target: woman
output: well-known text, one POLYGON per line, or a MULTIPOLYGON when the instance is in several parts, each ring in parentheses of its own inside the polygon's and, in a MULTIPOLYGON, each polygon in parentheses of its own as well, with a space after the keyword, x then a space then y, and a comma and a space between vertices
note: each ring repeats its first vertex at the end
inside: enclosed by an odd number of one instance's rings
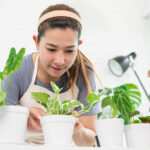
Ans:
MULTIPOLYGON (((77 99, 83 103, 83 104, 87 104, 86 98, 90 91, 96 91, 96 85, 94 77, 94 71, 92 63, 84 56, 78 48, 81 43, 80 38, 81 30, 82 28, 81 19, 78 12, 66 5, 62 4, 51 6, 44 10, 39 18, 38 27, 38 36, 34 37, 35 42, 38 52, 25 56, 21 66, 13 75, 8 92, 7 97, 7 105, 15 105, 19 104, 23 106, 28 107, 30 112, 28 120, 28 127, 27 142, 32 143, 43 143, 43 137, 41 133, 41 128, 39 120, 41 116, 46 115, 41 105, 36 103, 36 101, 31 98, 30 93, 34 91, 46 92, 52 94, 52 89, 50 85, 50 81, 54 81, 59 88, 64 87, 60 94, 61 100, 68 99, 77 99)), ((74 128, 73 139, 77 146, 93 146, 95 139, 95 130, 94 123, 96 119, 97 114, 100 110, 99 104, 91 109, 91 111, 80 116, 76 123, 74 128)), ((10 78, 6 78, 4 82, 4 89, 7 84, 10 78)), ((75 110, 78 111, 79 107, 75 110)))

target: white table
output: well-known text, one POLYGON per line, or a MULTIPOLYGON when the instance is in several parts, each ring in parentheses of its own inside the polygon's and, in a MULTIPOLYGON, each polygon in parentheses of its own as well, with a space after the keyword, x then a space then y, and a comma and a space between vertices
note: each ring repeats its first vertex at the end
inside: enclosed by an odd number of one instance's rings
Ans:
POLYGON ((124 147, 118 148, 107 148, 91 147, 84 147, 68 146, 62 146, 46 145, 41 146, 27 145, 23 145, 7 144, 0 144, 0 150, 150 150, 150 148, 128 148, 124 147))

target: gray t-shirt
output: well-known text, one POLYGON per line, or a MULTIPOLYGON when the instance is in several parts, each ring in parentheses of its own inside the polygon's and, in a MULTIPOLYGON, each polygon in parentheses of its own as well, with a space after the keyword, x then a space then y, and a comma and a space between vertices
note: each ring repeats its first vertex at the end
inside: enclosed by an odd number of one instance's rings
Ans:
MULTIPOLYGON (((17 71, 13 73, 10 85, 8 90, 6 99, 7 101, 6 105, 16 105, 18 104, 20 99, 28 89, 32 79, 34 68, 32 57, 32 54, 28 54, 30 55, 25 56, 20 67, 17 71)), ((85 105, 87 105, 86 95, 87 93, 86 87, 82 76, 80 72, 77 78, 76 84, 79 90, 78 100, 84 104, 85 105)), ((67 73, 64 73, 60 79, 56 84, 59 88, 63 88, 64 89, 60 92, 62 93, 69 89, 67 89, 66 85, 67 87, 67 82, 68 78, 67 73)), ((92 91, 96 91, 97 90, 96 87, 95 77, 92 71, 89 68, 89 77, 92 91)), ((89 115, 96 114, 100 112, 100 103, 99 103, 93 107, 89 112, 82 114, 83 115, 89 115)), ((35 84, 45 88, 51 91, 52 91, 52 87, 50 85, 46 85, 41 82, 38 77, 36 77, 35 84)), ((3 89, 6 90, 9 80, 10 76, 9 76, 5 78, 3 82, 3 89)), ((76 108, 77 112, 80 108, 76 108)))

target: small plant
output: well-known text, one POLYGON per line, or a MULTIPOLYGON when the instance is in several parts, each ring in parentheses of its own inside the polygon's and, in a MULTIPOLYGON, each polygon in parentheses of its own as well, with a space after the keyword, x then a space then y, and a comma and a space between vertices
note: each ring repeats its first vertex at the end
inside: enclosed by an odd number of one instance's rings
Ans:
MULTIPOLYGON (((140 105, 141 101, 141 95, 139 91, 137 86, 135 84, 127 83, 129 84, 124 84, 114 88, 106 88, 103 90, 100 89, 99 92, 104 97, 101 104, 102 110, 108 106, 109 106, 109 113, 107 113, 108 118, 122 118, 125 120, 125 124, 128 124, 130 121, 131 116, 132 118, 132 112, 140 105)), ((102 111, 98 116, 99 117, 107 118, 104 112, 102 111)))
POLYGON ((140 114, 140 111, 135 110, 132 114, 132 116, 130 120, 130 124, 137 123, 150 123, 150 116, 144 116, 140 114), (135 118, 136 116, 136 120, 135 118))
POLYGON ((9 86, 11 81, 12 75, 20 66, 22 62, 23 57, 25 53, 25 48, 20 49, 20 50, 16 55, 16 51, 15 48, 11 48, 8 59, 7 58, 6 64, 2 73, 1 71, 0 74, 1 85, 0 92, 0 106, 5 105, 6 101, 6 97, 9 86), (4 77, 9 76, 10 74, 10 77, 7 87, 6 91, 3 91, 3 83, 4 77))
POLYGON ((46 108, 46 113, 49 115, 71 115, 72 113, 73 108, 75 108, 80 106, 81 108, 82 109, 73 116, 78 116, 86 112, 89 112, 91 108, 97 104, 100 100, 100 94, 95 94, 95 92, 91 92, 88 96, 88 105, 86 106, 83 105, 80 101, 76 100, 67 100, 61 101, 59 97, 59 93, 61 92, 62 88, 58 88, 54 82, 51 82, 51 85, 53 90, 55 94, 56 95, 52 98, 49 94, 42 92, 32 92, 31 95, 34 100, 35 98, 35 100, 46 108))

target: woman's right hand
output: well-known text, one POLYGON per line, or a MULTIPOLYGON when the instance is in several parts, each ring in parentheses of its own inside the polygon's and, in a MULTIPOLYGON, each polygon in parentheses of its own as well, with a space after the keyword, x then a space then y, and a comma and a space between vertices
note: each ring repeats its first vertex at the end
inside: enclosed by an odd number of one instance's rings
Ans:
POLYGON ((29 130, 32 130, 37 131, 41 129, 40 120, 41 117, 46 115, 46 114, 43 109, 36 107, 30 107, 29 110, 29 114, 27 126, 29 130))

